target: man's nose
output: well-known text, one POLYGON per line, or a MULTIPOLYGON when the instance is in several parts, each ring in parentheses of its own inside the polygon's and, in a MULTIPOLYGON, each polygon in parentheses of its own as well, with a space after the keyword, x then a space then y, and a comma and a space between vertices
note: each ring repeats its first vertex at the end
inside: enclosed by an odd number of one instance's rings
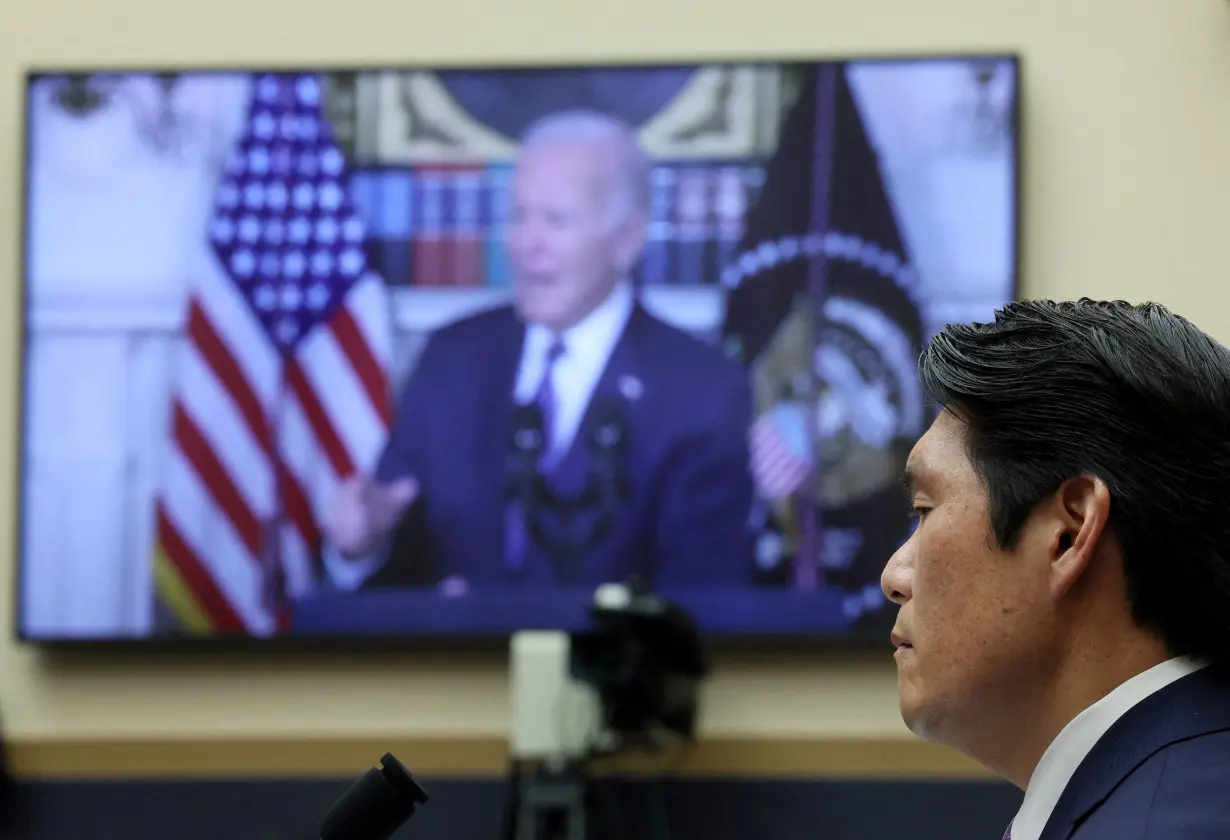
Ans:
POLYGON ((894 603, 900 605, 912 598, 912 561, 914 537, 912 536, 889 559, 881 575, 881 588, 886 598, 894 603))
POLYGON ((521 226, 514 238, 518 251, 523 257, 530 258, 540 257, 546 252, 546 241, 541 225, 530 222, 521 226))

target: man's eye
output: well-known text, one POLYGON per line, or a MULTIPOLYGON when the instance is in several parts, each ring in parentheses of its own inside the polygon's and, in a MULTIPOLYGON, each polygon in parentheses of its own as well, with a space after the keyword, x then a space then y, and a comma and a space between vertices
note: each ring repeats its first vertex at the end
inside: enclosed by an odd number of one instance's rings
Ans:
POLYGON ((926 507, 914 506, 908 515, 910 519, 916 519, 920 520, 931 509, 926 507))

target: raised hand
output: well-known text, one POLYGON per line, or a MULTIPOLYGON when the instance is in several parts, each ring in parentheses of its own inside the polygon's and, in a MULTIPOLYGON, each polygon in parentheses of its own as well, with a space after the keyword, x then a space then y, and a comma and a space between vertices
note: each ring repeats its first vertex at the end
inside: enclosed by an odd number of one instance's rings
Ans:
POLYGON ((418 497, 419 485, 415 479, 407 477, 388 483, 377 483, 364 476, 354 476, 343 482, 324 522, 325 535, 344 556, 358 556, 369 552, 381 538, 396 527, 402 516, 418 497))

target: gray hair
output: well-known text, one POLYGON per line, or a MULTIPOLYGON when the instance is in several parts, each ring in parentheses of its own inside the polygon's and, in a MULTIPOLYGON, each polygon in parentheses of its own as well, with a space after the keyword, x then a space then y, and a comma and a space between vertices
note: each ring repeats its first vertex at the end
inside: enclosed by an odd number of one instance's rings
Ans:
POLYGON ((535 122, 522 134, 521 151, 563 143, 579 143, 605 146, 610 152, 615 178, 614 188, 622 220, 638 212, 648 221, 652 206, 652 166, 637 142, 634 129, 624 121, 605 113, 588 110, 570 110, 548 114, 535 122))

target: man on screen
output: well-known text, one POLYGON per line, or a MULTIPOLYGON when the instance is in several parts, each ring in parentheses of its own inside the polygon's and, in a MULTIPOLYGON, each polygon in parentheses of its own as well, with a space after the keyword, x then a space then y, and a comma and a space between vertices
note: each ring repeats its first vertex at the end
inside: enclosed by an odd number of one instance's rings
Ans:
POLYGON ((326 523, 326 539, 342 558, 329 563, 342 585, 438 585, 450 595, 477 589, 595 585, 636 574, 652 584, 693 586, 742 584, 750 575, 752 544, 747 522, 753 498, 746 441, 752 401, 745 371, 708 346, 650 314, 638 304, 628 276, 643 250, 650 208, 650 168, 628 127, 603 114, 570 111, 545 118, 526 132, 513 180, 508 245, 513 272, 513 304, 461 320, 434 332, 401 394, 394 427, 374 475, 352 478, 342 488, 326 523), (547 495, 527 493, 525 443, 539 433, 542 443, 529 468, 544 477, 547 495))
POLYGON ((900 607, 893 632, 902 715, 914 733, 961 750, 1025 790, 1024 802, 1006 837, 1016 840, 1189 840, 1230 836, 1230 516, 1230 350, 1159 305, 1077 301, 1010 303, 991 324, 950 325, 929 344, 920 361, 921 381, 943 411, 911 452, 906 473, 919 523, 914 534, 889 562, 882 577, 883 592, 900 607))

